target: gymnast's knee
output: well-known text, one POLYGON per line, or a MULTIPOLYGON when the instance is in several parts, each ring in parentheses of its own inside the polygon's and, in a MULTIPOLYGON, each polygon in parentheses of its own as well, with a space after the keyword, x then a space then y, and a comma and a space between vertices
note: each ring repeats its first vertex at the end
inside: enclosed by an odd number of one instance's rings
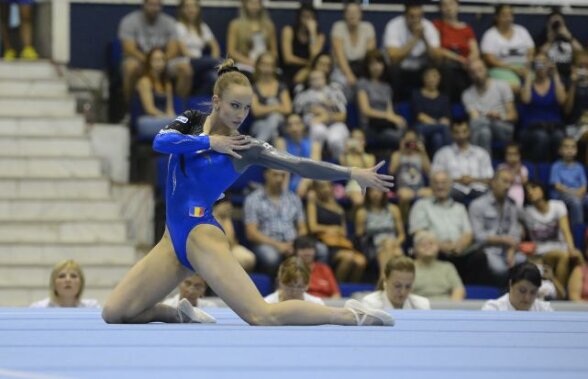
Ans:
POLYGON ((240 315, 249 325, 254 326, 275 326, 281 324, 274 308, 276 308, 269 304, 264 304, 264 306, 260 308, 253 311, 249 311, 240 315))
POLYGON ((108 324, 123 324, 124 322, 124 316, 122 311, 118 309, 116 309, 116 307, 109 304, 106 304, 102 310, 102 317, 104 321, 108 324))

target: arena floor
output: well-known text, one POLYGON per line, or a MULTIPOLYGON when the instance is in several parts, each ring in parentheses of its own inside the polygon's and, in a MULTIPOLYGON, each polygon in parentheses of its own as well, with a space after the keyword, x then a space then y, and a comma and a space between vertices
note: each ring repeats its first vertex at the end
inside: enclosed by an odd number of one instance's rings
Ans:
POLYGON ((406 311, 394 313, 397 321, 394 328, 325 326, 311 327, 249 327, 227 308, 208 309, 219 320, 217 325, 105 325, 96 310, 0 308, 0 378, 7 378, 237 378, 420 378, 492 378, 559 378, 588 378, 588 313, 574 312, 534 313, 501 313, 473 311, 406 311))

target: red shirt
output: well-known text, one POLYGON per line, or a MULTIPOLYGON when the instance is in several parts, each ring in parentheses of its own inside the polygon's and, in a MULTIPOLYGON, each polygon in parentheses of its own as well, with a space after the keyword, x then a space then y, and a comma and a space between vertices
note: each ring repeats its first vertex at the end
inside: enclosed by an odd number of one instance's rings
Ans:
POLYGON ((448 24, 441 20, 435 20, 433 23, 438 30, 440 35, 441 47, 454 52, 463 57, 468 57, 470 52, 470 41, 476 37, 473 30, 468 24, 461 28, 457 28, 448 24))
POLYGON ((341 294, 332 270, 328 265, 319 262, 315 262, 310 277, 310 282, 308 292, 309 294, 323 298, 327 297, 331 297, 337 294, 341 294))

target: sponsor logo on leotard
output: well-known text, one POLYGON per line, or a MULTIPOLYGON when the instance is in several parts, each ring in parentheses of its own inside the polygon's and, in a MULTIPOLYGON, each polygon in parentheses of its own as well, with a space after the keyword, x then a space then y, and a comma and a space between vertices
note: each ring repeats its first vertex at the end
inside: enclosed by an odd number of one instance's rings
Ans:
POLYGON ((178 116, 175 120, 185 124, 188 123, 189 119, 187 117, 183 116, 178 116))

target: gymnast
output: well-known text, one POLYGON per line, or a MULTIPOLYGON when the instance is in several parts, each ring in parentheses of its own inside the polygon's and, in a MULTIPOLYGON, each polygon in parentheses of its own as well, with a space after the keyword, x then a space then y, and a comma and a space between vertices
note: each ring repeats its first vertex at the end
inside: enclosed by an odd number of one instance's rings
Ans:
POLYGON ((367 169, 351 168, 296 157, 278 151, 268 144, 238 133, 238 128, 249 113, 252 99, 252 89, 249 80, 237 68, 230 58, 219 67, 219 75, 213 90, 212 111, 209 115, 188 109, 158 133, 152 147, 158 152, 170 154, 166 192, 166 230, 162 238, 151 251, 134 266, 117 285, 104 306, 102 316, 105 322, 115 324, 139 324, 153 322, 180 323, 200 323, 215 322, 214 317, 182 300, 176 309, 159 302, 184 279, 195 271, 202 276, 216 294, 249 325, 377 325, 392 326, 395 320, 385 311, 372 309, 354 300, 348 300, 343 308, 329 307, 297 300, 271 304, 265 302, 248 275, 231 253, 227 239, 221 227, 212 215, 213 204, 232 183, 251 165, 258 165, 292 172, 311 179, 324 180, 356 180, 362 188, 373 187, 386 192, 392 185, 392 177, 376 173, 383 163, 367 169))

